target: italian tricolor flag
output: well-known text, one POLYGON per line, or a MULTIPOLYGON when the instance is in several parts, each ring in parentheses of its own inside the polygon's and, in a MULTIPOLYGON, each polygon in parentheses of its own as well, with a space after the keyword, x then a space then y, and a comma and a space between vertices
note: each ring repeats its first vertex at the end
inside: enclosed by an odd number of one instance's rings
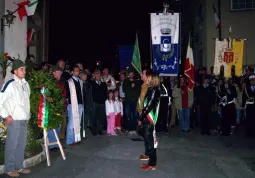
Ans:
POLYGON ((33 34, 35 30, 32 28, 28 30, 27 35, 27 47, 29 47, 31 40, 33 36, 33 34))
POLYGON ((29 1, 24 1, 19 3, 18 6, 19 6, 18 13, 20 19, 22 22, 23 17, 30 16, 34 15, 38 2, 38 0, 27 0, 29 1))
POLYGON ((215 27, 219 29, 220 27, 221 29, 221 22, 219 16, 215 7, 213 3, 214 16, 215 20, 215 27))
POLYGON ((189 41, 188 45, 186 58, 185 65, 184 73, 188 79, 188 86, 189 90, 192 90, 194 88, 195 84, 195 70, 194 63, 193 50, 192 50, 190 37, 189 36, 189 41))

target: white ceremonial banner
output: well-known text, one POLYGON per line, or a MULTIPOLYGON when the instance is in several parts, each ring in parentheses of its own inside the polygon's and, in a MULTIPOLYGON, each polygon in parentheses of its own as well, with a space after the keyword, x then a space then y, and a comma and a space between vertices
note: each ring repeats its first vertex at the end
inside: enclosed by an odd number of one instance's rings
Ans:
POLYGON ((171 13, 166 14, 160 13, 152 13, 151 16, 151 35, 153 54, 153 70, 163 76, 177 76, 178 74, 178 55, 179 29, 179 13, 175 13, 171 14, 171 13))
POLYGON ((217 39, 216 38, 215 47, 215 55, 214 68, 214 72, 213 70, 214 75, 219 75, 220 73, 221 66, 224 66, 224 76, 226 76, 228 71, 228 67, 227 63, 224 62, 224 53, 225 51, 228 47, 228 42, 225 38, 223 41, 221 41, 217 39))

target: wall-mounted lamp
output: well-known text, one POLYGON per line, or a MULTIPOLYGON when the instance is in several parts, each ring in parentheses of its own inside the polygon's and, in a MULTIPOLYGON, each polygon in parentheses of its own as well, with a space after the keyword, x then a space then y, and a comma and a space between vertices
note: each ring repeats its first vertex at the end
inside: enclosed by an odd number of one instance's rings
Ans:
POLYGON ((16 16, 12 14, 14 14, 14 12, 12 12, 9 10, 7 10, 7 14, 2 17, 1 20, 1 31, 3 34, 4 28, 4 26, 8 26, 10 29, 10 25, 14 23, 14 21, 16 18, 16 16), (4 22, 5 21, 7 22, 4 22))

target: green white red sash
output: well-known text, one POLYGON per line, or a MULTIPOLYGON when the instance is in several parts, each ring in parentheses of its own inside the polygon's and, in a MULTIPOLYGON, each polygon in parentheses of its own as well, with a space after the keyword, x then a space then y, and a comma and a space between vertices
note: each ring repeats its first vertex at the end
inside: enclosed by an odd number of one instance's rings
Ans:
POLYGON ((37 123, 39 128, 48 129, 49 117, 49 103, 47 102, 46 95, 49 91, 44 87, 41 89, 40 100, 38 112, 38 121, 37 123))
MULTIPOLYGON (((158 144, 158 141, 156 137, 156 132, 155 127, 158 117, 160 102, 159 102, 156 107, 156 111, 154 113, 153 109, 151 110, 147 116, 147 118, 152 125, 153 123, 154 128, 153 132, 154 144, 154 148, 157 148, 158 144)), ((147 99, 146 98, 144 102, 144 106, 145 108, 148 103, 147 99)))

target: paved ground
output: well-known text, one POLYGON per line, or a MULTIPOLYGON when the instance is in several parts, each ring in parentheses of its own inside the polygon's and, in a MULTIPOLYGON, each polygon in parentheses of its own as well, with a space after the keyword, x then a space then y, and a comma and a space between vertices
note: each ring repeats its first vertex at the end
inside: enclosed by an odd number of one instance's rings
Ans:
POLYGON ((79 146, 74 148, 66 147, 66 151, 67 160, 63 161, 59 153, 51 153, 52 159, 52 166, 47 168, 46 161, 36 166, 31 169, 32 173, 28 176, 21 176, 28 178, 82 178, 86 177, 91 178, 143 178, 147 177, 160 178, 242 178, 255 178, 255 173, 252 168, 255 167, 255 141, 251 139, 247 139, 240 136, 223 137, 217 136, 201 136, 195 132, 193 135, 182 135, 176 130, 170 136, 163 134, 159 134, 159 147, 157 151, 158 157, 158 165, 156 171, 142 172, 139 168, 142 162, 138 160, 138 156, 144 151, 143 142, 135 142, 126 136, 111 137, 107 136, 99 136, 95 137, 91 136, 79 146))

